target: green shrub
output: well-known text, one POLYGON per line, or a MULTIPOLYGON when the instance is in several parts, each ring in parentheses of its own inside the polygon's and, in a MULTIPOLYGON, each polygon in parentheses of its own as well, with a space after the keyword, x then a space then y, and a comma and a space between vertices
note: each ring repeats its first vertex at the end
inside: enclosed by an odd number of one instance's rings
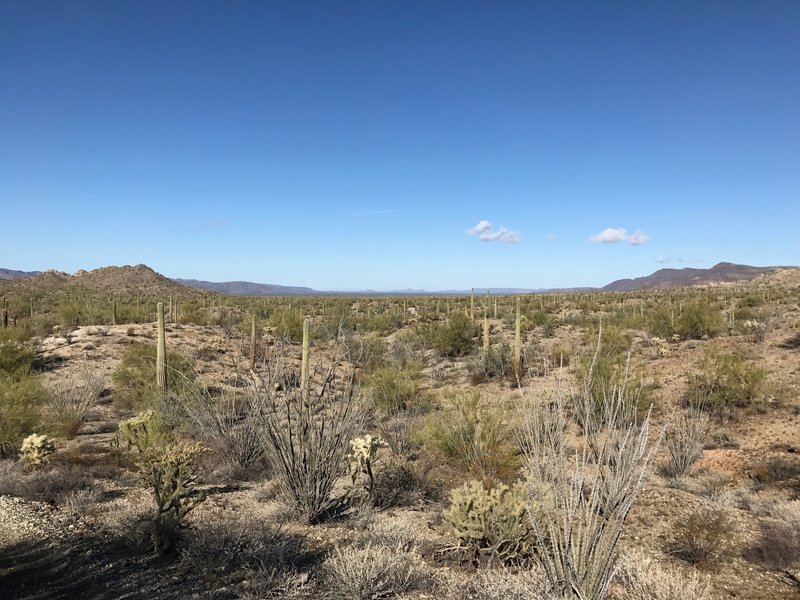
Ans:
POLYGON ((704 337, 712 337, 718 334, 724 328, 724 320, 719 310, 707 302, 697 301, 685 305, 678 319, 678 329, 677 333, 684 339, 700 339, 704 337))
POLYGON ((761 367, 740 354, 723 350, 714 344, 705 349, 698 364, 699 373, 689 376, 688 398, 712 410, 724 412, 733 407, 744 407, 752 403, 761 394, 766 376, 766 371, 761 367))
POLYGON ((448 357, 464 356, 472 352, 475 347, 474 339, 477 333, 477 327, 473 325, 468 317, 460 312, 454 312, 446 323, 437 323, 433 325, 430 334, 430 345, 442 355, 448 357))
POLYGON ((492 480, 507 476, 515 471, 519 461, 510 447, 510 428, 501 421, 498 410, 494 409, 482 410, 478 409, 480 394, 476 391, 459 400, 451 399, 452 407, 448 409, 447 414, 429 414, 426 426, 420 434, 423 438, 420 442, 431 446, 460 468, 485 480, 492 480))
POLYGON ((30 343, 10 339, 0 342, 0 373, 15 380, 28 375, 32 370, 36 355, 34 349, 30 343))
POLYGON ((366 385, 369 390, 375 409, 391 414, 406 409, 408 405, 414 401, 419 392, 420 371, 417 366, 411 365, 405 367, 398 367, 394 366, 382 367, 366 378, 366 385))
MULTIPOLYGON (((156 344, 136 343, 128 347, 112 375, 112 380, 116 387, 114 399, 119 406, 128 407, 142 407, 151 406, 159 394, 156 384, 156 344)), ((193 383, 195 376, 194 370, 187 359, 177 352, 167 351, 168 380, 172 390, 193 383)))
POLYGON ((499 344, 492 346, 487 350, 483 350, 469 361, 468 367, 473 383, 481 383, 493 378, 498 377, 502 378, 510 376, 514 373, 511 346, 504 340, 499 344))
POLYGON ((37 379, 26 375, 16 378, 5 375, 0 375, 0 455, 8 455, 18 448, 23 438, 32 433, 40 423, 40 407, 45 399, 45 392, 37 379))

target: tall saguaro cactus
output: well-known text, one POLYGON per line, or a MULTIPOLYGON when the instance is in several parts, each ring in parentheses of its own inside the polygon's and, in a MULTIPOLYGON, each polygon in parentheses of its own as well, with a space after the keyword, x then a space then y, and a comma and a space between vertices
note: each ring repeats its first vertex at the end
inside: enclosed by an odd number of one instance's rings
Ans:
POLYGON ((252 316, 250 344, 249 351, 250 368, 252 372, 255 370, 256 350, 256 318, 254 313, 252 316))
POLYGON ((489 336, 489 324, 488 315, 484 312, 483 327, 483 347, 484 351, 488 351, 490 346, 489 341, 490 341, 489 336))
POLYGON ((162 392, 166 392, 167 388, 167 363, 165 343, 164 308, 163 302, 157 302, 157 325, 158 329, 157 342, 156 365, 156 380, 157 388, 162 392))
POLYGON ((514 366, 515 374, 519 381, 521 377, 521 325, 520 302, 520 298, 516 298, 515 338, 514 349, 514 366))
POLYGON ((470 319, 472 325, 473 323, 473 326, 475 321, 474 302, 474 288, 471 288, 470 299, 470 319))
POLYGON ((301 390, 304 395, 308 395, 309 383, 309 366, 308 362, 309 354, 309 332, 310 324, 309 319, 305 318, 303 322, 302 358, 301 367, 301 390))

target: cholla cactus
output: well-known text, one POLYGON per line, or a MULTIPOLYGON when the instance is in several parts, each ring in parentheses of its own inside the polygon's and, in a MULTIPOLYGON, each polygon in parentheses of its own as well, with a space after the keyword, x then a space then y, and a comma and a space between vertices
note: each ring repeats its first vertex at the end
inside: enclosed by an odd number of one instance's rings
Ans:
POLYGON ((524 481, 518 481, 510 487, 504 484, 499 484, 488 491, 481 481, 474 480, 452 491, 450 506, 443 514, 444 519, 452 526, 460 543, 474 550, 476 554, 481 553, 493 554, 504 560, 512 560, 522 558, 529 555, 533 546, 533 539, 527 506, 528 502, 528 486, 524 481))
POLYGON ((31 468, 37 467, 49 460, 49 456, 55 452, 55 444, 45 435, 32 434, 23 439, 20 451, 20 462, 31 468))
POLYGON ((366 476, 365 483, 366 490, 371 494, 373 489, 374 481, 374 477, 372 469, 372 464, 377 454, 378 449, 389 446, 385 441, 378 437, 367 434, 365 436, 356 438, 350 441, 351 453, 347 455, 350 465, 350 474, 354 486, 360 476, 366 476))
POLYGON ((156 418, 155 413, 151 410, 147 410, 132 418, 120 422, 118 427, 119 435, 128 443, 128 447, 133 446, 137 448, 141 453, 145 453, 152 448, 165 445, 168 441, 163 427, 156 418))
POLYGON ((663 357, 669 355, 669 345, 666 339, 661 338, 656 336, 652 336, 650 340, 652 345, 655 349, 658 357, 663 357))
POLYGON ((182 442, 156 447, 152 447, 144 453, 138 465, 144 484, 150 487, 153 492, 155 503, 154 519, 152 537, 155 551, 161 555, 171 549, 175 540, 175 532, 185 518, 195 507, 206 499, 206 494, 198 489, 195 459, 205 450, 200 444, 182 442))

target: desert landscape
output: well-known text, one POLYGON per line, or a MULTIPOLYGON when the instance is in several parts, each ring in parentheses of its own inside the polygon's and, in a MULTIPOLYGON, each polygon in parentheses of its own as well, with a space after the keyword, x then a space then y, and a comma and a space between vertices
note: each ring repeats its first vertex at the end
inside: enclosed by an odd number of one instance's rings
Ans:
POLYGON ((652 289, 465 296, 233 296, 182 286, 141 265, 68 274, 49 272, 0 280, 10 325, 2 329, 0 416, 0 595, 9 598, 525 598, 782 599, 800 596, 800 269, 779 268, 750 273, 751 280, 659 283, 652 289), (166 353, 158 352, 160 305, 166 353))

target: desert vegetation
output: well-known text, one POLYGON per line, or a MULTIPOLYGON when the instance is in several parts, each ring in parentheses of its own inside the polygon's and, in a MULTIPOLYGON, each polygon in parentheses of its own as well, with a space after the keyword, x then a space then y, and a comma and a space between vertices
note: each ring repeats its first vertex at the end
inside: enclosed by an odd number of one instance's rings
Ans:
POLYGON ((36 585, 25 561, 37 561, 68 594, 78 585, 86 597, 101 597, 110 589, 144 597, 287 598, 396 598, 686 599, 800 597, 800 376, 798 283, 762 278, 754 282, 656 291, 473 297, 229 297, 177 286, 49 287, 41 282, 0 283, 16 323, 0 330, 0 586, 21 598, 36 585), (80 550, 57 560, 69 546, 80 550))

